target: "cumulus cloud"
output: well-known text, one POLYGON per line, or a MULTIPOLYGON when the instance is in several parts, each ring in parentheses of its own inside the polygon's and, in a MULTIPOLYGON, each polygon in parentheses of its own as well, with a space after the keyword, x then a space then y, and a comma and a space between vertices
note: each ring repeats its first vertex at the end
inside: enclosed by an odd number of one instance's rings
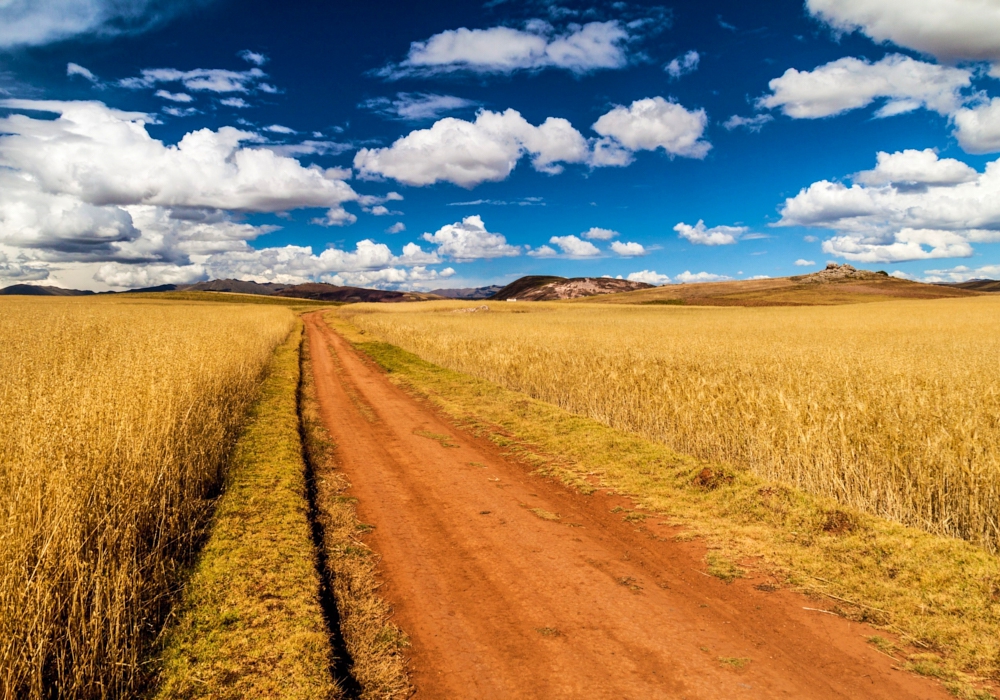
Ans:
POLYGON ((107 263, 100 266, 95 274, 94 279, 111 287, 135 289, 168 284, 185 285, 207 280, 207 273, 203 265, 169 265, 165 264, 135 265, 128 265, 120 263, 107 263))
POLYGON ((628 242, 614 241, 610 247, 613 252, 622 257, 637 257, 646 255, 647 251, 641 244, 633 242, 628 242))
POLYGON ((689 271, 685 271, 675 276, 674 281, 677 283, 697 283, 721 281, 732 279, 731 277, 706 272, 692 273, 689 271))
POLYGON ((647 283, 656 286, 667 284, 671 281, 670 277, 664 274, 660 274, 651 270, 641 270, 643 271, 634 272, 627 275, 626 279, 630 281, 647 283))
POLYGON ((508 177, 521 157, 526 153, 531 155, 533 168, 550 174, 562 171, 562 163, 586 162, 589 154, 586 140, 566 119, 550 117, 539 126, 530 125, 516 110, 509 109, 502 113, 481 110, 474 122, 449 117, 438 121, 428 129, 415 130, 385 148, 361 148, 354 158, 354 165, 362 178, 388 177, 410 185, 428 185, 443 181, 469 188, 486 181, 499 181, 508 177))
POLYGON ((509 245, 502 234, 488 232, 482 218, 476 214, 464 218, 461 222, 445 225, 434 233, 424 233, 422 239, 437 246, 437 255, 460 261, 516 256, 520 254, 519 248, 509 245))
POLYGON ((72 102, 1 100, 0 106, 16 110, 36 110, 58 114, 55 120, 36 119, 16 113, 0 120, 0 164, 31 178, 43 192, 64 194, 94 206, 136 204, 233 210, 274 212, 305 207, 327 207, 338 211, 344 202, 356 200, 356 192, 343 180, 344 172, 303 166, 296 159, 281 156, 270 150, 245 146, 259 140, 259 135, 225 126, 216 131, 204 129, 188 133, 173 147, 151 137, 145 128, 153 119, 147 114, 114 110, 98 102, 72 102))
POLYGON ((982 0, 954 0, 944 3, 934 0, 912 0, 902 3, 892 0, 806 0, 807 10, 839 31, 848 32, 859 30, 877 42, 888 41, 935 57, 946 62, 969 60, 1000 62, 1000 7, 995 3, 982 0))
POLYGON ((811 267, 816 265, 815 261, 808 260, 799 258, 794 263, 796 266, 811 267))
POLYGON ((197 3, 184 0, 166 3, 155 0, 131 0, 125 3, 118 0, 7 0, 0 4, 0 48, 42 45, 82 35, 111 36, 145 31, 197 3))
POLYGON ((571 258, 583 258, 596 257, 601 255, 600 251, 596 246, 589 242, 581 239, 574 235, 568 235, 566 236, 554 236, 550 238, 549 243, 558 246, 564 256, 571 258))
POLYGON ((527 254, 532 257, 545 258, 556 257, 560 254, 550 246, 546 245, 542 245, 534 249, 528 249, 527 254))
POLYGON ((760 132, 765 125, 774 119, 772 115, 764 113, 758 114, 752 117, 744 117, 737 115, 733 115, 722 124, 725 129, 731 131, 737 128, 744 128, 752 132, 760 132))
POLYGON ((410 76, 428 76, 458 71, 481 73, 510 73, 521 70, 538 70, 548 68, 558 68, 581 74, 603 69, 618 69, 628 64, 628 57, 625 50, 630 37, 626 27, 616 21, 571 25, 565 32, 559 32, 549 23, 533 19, 521 29, 502 26, 480 29, 461 28, 442 32, 426 40, 412 43, 407 58, 397 65, 390 65, 378 73, 390 80, 410 76))
POLYGON ((610 240, 620 235, 619 232, 609 229, 593 227, 580 235, 585 239, 590 240, 610 240))
POLYGON ((599 118, 593 126, 594 131, 630 151, 653 150, 661 148, 671 156, 681 156, 700 159, 706 156, 712 145, 701 139, 707 123, 707 116, 703 109, 691 111, 676 103, 660 97, 635 100, 629 107, 617 106, 599 118))
POLYGON ((359 107, 372 110, 386 117, 408 121, 416 121, 435 120, 451 112, 479 106, 478 102, 455 96, 430 93, 414 93, 398 92, 395 99, 383 97, 370 99, 361 103, 359 107))
MULTIPOLYGON (((977 279, 1000 279, 1000 265, 988 265, 974 268, 961 265, 951 268, 926 270, 922 282, 962 282, 977 279)), ((893 273, 895 277, 898 273, 893 273)))
POLYGON ((972 256, 974 243, 1000 241, 1000 161, 992 161, 981 174, 952 159, 941 159, 932 151, 904 151, 891 154, 879 154, 877 168, 857 174, 852 185, 824 180, 812 184, 782 204, 779 226, 805 226, 830 229, 838 234, 822 242, 825 253, 861 262, 899 262, 909 260, 972 256))
POLYGON ((18 255, 12 260, 0 249, 0 281, 7 282, 24 282, 44 280, 49 277, 49 271, 45 266, 31 261, 23 255, 18 255))
POLYGON ((664 68, 672 80, 678 79, 682 76, 697 70, 700 60, 700 56, 697 51, 691 50, 682 55, 675 58, 668 63, 664 68))
POLYGON ((696 245, 704 245, 713 246, 734 244, 747 233, 748 228, 741 226, 727 226, 721 225, 710 228, 706 227, 703 220, 699 220, 695 226, 691 226, 683 222, 678 223, 674 228, 681 237, 696 245))
POLYGON ((897 54, 891 54, 874 63, 853 57, 842 58, 809 71, 799 71, 791 67, 781 76, 768 82, 771 92, 757 100, 757 108, 780 109, 788 116, 799 119, 810 119, 826 117, 867 106, 877 100, 885 100, 875 116, 886 117, 924 108, 946 115, 955 112, 962 103, 961 90, 970 86, 972 73, 968 70, 927 63, 897 54))
POLYGON ((385 232, 391 234, 395 234, 403 232, 407 229, 403 222, 397 222, 385 229, 385 232))
POLYGON ((959 143, 966 152, 979 154, 996 152, 1000 151, 1000 98, 992 98, 990 101, 967 108, 960 109, 952 116, 956 128, 954 134, 959 143))
POLYGON ((243 98, 237 97, 231 97, 218 100, 220 105, 241 109, 251 106, 243 98))

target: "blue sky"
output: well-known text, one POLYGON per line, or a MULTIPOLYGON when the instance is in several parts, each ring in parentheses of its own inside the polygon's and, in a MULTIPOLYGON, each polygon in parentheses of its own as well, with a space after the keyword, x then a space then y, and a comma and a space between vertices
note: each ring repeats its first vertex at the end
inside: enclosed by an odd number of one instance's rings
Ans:
POLYGON ((274 3, 229 1, 0 0, 0 284, 27 282, 97 289, 123 289, 220 277, 424 289, 504 283, 524 274, 611 275, 658 283, 798 274, 836 260, 926 281, 1000 276, 1000 72, 1000 6, 974 0, 818 0, 779 2, 579 3, 505 0, 480 3, 274 3))

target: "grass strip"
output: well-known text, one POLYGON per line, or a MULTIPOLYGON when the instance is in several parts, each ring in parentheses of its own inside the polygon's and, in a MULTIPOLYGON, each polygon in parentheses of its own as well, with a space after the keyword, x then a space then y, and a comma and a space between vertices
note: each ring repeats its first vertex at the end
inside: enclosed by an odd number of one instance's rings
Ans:
POLYGON ((250 420, 235 447, 224 492, 219 501, 208 540, 197 561, 177 613, 164 638, 163 664, 156 698, 279 698, 311 700, 343 697, 332 673, 333 655, 319 600, 320 584, 311 537, 296 399, 299 376, 298 350, 303 328, 301 322, 276 352, 260 395, 250 414, 250 420))
POLYGON ((408 644, 406 636, 391 620, 391 608, 378 594, 379 583, 377 577, 378 556, 361 539, 371 529, 357 518, 355 506, 356 499, 347 494, 350 484, 344 474, 337 469, 336 445, 323 425, 317 400, 308 343, 303 343, 303 379, 300 398, 300 411, 305 446, 314 477, 316 515, 321 535, 326 580, 331 581, 339 617, 340 631, 351 660, 351 675, 360 687, 360 700, 391 700, 408 697, 412 690, 407 677, 403 651, 408 644))
POLYGON ((993 698, 984 685, 1000 681, 1000 559, 962 540, 939 537, 845 508, 831 499, 820 498, 780 484, 766 482, 747 471, 678 454, 661 445, 479 379, 428 363, 414 355, 362 333, 333 311, 324 315, 328 323, 386 370, 392 380, 433 403, 466 430, 489 438, 514 458, 587 493, 603 487, 634 499, 635 508, 622 513, 623 519, 670 537, 669 525, 683 525, 680 538, 703 537, 708 547, 707 572, 727 581, 751 573, 771 580, 758 586, 765 591, 782 584, 823 600, 823 607, 849 619, 866 622, 893 633, 899 641, 904 668, 940 679, 958 698, 993 698))

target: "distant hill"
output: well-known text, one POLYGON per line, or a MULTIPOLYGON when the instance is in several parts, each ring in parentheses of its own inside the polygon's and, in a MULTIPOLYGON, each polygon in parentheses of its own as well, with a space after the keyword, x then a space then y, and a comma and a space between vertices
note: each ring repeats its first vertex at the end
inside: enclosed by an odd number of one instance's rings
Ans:
POLYGON ((441 297, 449 299, 477 300, 490 298, 504 288, 499 285, 485 286, 487 287, 473 288, 439 289, 432 290, 428 293, 441 297))
POLYGON ((650 284, 610 278, 570 278, 539 276, 530 276, 520 278, 498 291, 491 299, 498 300, 515 299, 519 301, 548 301, 579 298, 649 289, 654 288, 650 284))
POLYGON ((261 283, 232 279, 213 280, 177 288, 178 291, 207 291, 267 295, 271 295, 290 286, 276 283, 261 283))
POLYGON ((943 286, 982 292, 1000 292, 1000 281, 989 279, 979 279, 958 283, 937 283, 943 286))
POLYGON ((787 306, 832 305, 880 301, 892 298, 923 299, 976 296, 976 291, 916 282, 890 277, 884 272, 858 270, 851 266, 832 264, 825 269, 814 273, 790 277, 706 283, 667 285, 637 292, 611 295, 600 299, 600 303, 643 304, 682 304, 716 306, 787 306))
POLYGON ((0 289, 0 295, 50 296, 86 296, 95 294, 91 291, 67 289, 49 286, 22 284, 16 284, 0 289))
POLYGON ((275 296, 347 303, 374 302, 402 302, 429 300, 441 298, 431 294, 370 289, 345 286, 339 286, 322 283, 311 283, 302 285, 285 286, 273 294, 275 296))

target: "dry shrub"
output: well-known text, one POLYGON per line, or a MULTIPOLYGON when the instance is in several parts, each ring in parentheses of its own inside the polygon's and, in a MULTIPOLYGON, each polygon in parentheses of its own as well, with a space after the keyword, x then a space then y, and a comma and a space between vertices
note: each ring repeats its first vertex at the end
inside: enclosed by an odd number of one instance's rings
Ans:
POLYGON ((854 508, 940 534, 958 536, 997 552, 1000 547, 1000 314, 1000 297, 977 297, 968 299, 894 302, 838 307, 762 308, 671 308, 544 304, 495 305, 490 314, 444 314, 456 304, 426 304, 390 308, 352 307, 343 311, 359 327, 426 360, 525 393, 610 426, 660 441, 677 451, 749 469, 766 480, 794 485, 810 492, 833 497, 854 508))
POLYGON ((273 348, 288 333, 294 318, 288 310, 273 307, 141 302, 104 299, 68 300, 4 299, 0 304, 0 517, 4 524, 0 539, 0 698, 99 698, 134 696, 149 672, 148 654, 217 494, 228 454, 273 348))

